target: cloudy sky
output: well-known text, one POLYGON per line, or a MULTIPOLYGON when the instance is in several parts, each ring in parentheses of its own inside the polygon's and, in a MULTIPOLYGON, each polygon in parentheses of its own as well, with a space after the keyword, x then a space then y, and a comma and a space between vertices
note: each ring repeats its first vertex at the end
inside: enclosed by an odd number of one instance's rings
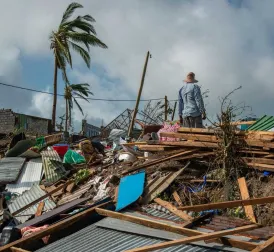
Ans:
MULTIPOLYGON (((266 114, 273 115, 274 77, 274 0, 268 0, 136 0, 78 0, 85 7, 76 14, 91 14, 96 20, 95 27, 99 38, 109 46, 107 50, 96 48, 91 49, 92 66, 89 70, 79 58, 75 58, 73 71, 68 72, 73 83, 86 82, 91 84, 94 98, 117 99, 135 99, 137 94, 146 53, 149 49, 153 57, 149 61, 142 99, 161 98, 167 95, 170 100, 176 99, 178 91, 187 72, 193 71, 204 90, 210 89, 209 97, 206 102, 209 117, 214 117, 219 108, 219 99, 238 86, 243 86, 233 97, 235 103, 244 102, 252 107, 253 113, 259 116, 266 114)), ((52 91, 53 71, 53 55, 49 48, 49 33, 58 26, 63 12, 71 1, 67 0, 58 1, 16 0, 0 0, 1 5, 0 14, 0 82, 39 90, 52 91)), ((52 96, 9 88, 0 85, 0 108, 12 108, 13 111, 51 118, 52 96)), ((82 102, 88 122, 100 125, 103 118, 105 125, 127 108, 134 108, 134 102, 116 102, 92 101, 88 103, 82 102)), ((75 108, 73 117, 77 128, 83 117, 75 108)), ((64 114, 64 103, 62 97, 58 99, 58 115, 64 114)), ((59 81, 58 93, 63 93, 64 84, 59 81)))

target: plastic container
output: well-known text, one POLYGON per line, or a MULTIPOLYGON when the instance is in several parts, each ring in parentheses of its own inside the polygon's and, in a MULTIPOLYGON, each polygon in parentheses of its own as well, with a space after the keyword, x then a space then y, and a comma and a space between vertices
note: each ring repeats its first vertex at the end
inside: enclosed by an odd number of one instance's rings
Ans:
POLYGON ((68 151, 69 147, 69 145, 67 144, 56 144, 52 146, 54 147, 53 148, 60 156, 64 156, 67 151, 68 151))

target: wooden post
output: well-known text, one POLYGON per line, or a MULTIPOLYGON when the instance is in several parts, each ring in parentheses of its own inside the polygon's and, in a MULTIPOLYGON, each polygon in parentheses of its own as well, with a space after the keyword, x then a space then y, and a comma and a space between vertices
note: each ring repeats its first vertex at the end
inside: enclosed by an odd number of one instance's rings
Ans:
POLYGON ((167 121, 167 117, 168 111, 167 112, 168 108, 168 103, 167 96, 165 96, 165 121, 167 121))
POLYGON ((174 117, 177 105, 177 100, 174 105, 174 107, 172 117, 172 122, 174 119, 174 117))
POLYGON ((131 136, 134 124, 134 123, 138 109, 140 99, 142 92, 144 82, 147 68, 148 61, 150 54, 150 53, 148 50, 145 63, 142 76, 141 82, 137 98, 135 108, 132 116, 131 121, 128 132, 128 136, 130 137, 131 136))

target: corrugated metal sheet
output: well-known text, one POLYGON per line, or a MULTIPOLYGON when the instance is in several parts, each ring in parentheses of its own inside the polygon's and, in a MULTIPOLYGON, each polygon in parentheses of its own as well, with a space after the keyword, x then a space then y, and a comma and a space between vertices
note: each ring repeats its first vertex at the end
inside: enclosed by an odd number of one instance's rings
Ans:
POLYGON ((63 166, 62 161, 58 154, 55 150, 48 150, 41 152, 41 153, 43 161, 43 166, 44 168, 46 181, 49 183, 54 183, 66 175, 66 171, 64 167, 63 166))
POLYGON ((42 215, 37 217, 17 226, 16 227, 16 228, 21 229, 24 227, 31 226, 38 226, 45 224, 52 223, 52 221, 51 219, 56 217, 63 213, 68 213, 72 209, 76 208, 77 205, 82 205, 90 199, 88 198, 84 198, 80 199, 77 199, 73 201, 56 208, 50 211, 45 213, 42 215))
POLYGON ((274 126, 274 116, 268 116, 266 115, 264 116, 255 123, 249 127, 248 128, 247 130, 252 131, 267 131, 271 130, 274 126))
MULTIPOLYGON (((178 222, 185 222, 181 218, 169 212, 170 213, 162 211, 161 211, 155 208, 153 208, 152 204, 150 207, 150 205, 148 206, 144 206, 143 205, 142 210, 149 215, 156 217, 173 221, 178 222)), ((156 205, 155 203, 154 205, 156 205)))
MULTIPOLYGON (((37 185, 33 185, 31 189, 30 190, 25 192, 21 195, 13 200, 13 201, 8 203, 8 207, 11 213, 11 214, 25 206, 37 199, 47 194, 37 185)), ((31 215, 35 214, 39 203, 38 203, 36 204, 35 204, 29 208, 23 211, 16 216, 16 218, 19 222, 23 223, 28 220, 31 216, 31 215), (23 216, 23 215, 27 215, 28 216, 23 216)), ((43 209, 44 211, 53 209, 57 206, 56 205, 51 199, 47 198, 45 200, 44 198, 45 205, 43 209)))
POLYGON ((5 184, 11 183, 16 181, 18 178, 23 166, 25 162, 25 158, 17 157, 6 157, 0 160, 0 183, 5 184))
MULTIPOLYGON (((64 252, 62 251, 71 252, 89 252, 119 252, 135 248, 158 243, 163 242, 164 240, 138 235, 97 227, 93 224, 71 235, 57 241, 37 251, 42 252, 64 252)), ((216 250, 211 248, 207 248, 199 246, 187 245, 181 245, 179 246, 174 246, 169 248, 158 250, 156 251, 179 252, 216 252, 222 250, 216 250)))
POLYGON ((35 184, 39 184, 41 179, 42 173, 42 159, 40 158, 36 158, 38 159, 33 159, 28 162, 25 163, 17 181, 16 184, 9 184, 6 186, 6 190, 10 192, 15 193, 21 194, 25 191, 30 190, 33 185, 35 184))
POLYGON ((91 188, 94 184, 94 180, 90 180, 79 189, 74 192, 73 193, 63 197, 58 203, 58 205, 61 205, 71 201, 79 198, 91 188))

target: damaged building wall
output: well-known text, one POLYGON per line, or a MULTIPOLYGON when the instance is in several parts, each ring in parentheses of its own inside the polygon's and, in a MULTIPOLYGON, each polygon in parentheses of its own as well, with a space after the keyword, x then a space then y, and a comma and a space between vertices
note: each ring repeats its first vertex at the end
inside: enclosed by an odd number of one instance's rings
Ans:
POLYGON ((3 109, 1 110, 0 111, 0 133, 4 133, 7 134, 12 132, 16 129, 23 129, 27 132, 35 133, 40 134, 48 134, 50 130, 51 120, 43 118, 27 115, 23 114, 15 113, 10 109, 3 109))
POLYGON ((99 136, 101 133, 101 128, 95 126, 90 124, 88 124, 86 120, 82 120, 82 131, 84 136, 89 137, 99 136))
POLYGON ((1 109, 0 112, 0 133, 4 133, 6 134, 14 131, 15 120, 15 116, 11 109, 1 109))

